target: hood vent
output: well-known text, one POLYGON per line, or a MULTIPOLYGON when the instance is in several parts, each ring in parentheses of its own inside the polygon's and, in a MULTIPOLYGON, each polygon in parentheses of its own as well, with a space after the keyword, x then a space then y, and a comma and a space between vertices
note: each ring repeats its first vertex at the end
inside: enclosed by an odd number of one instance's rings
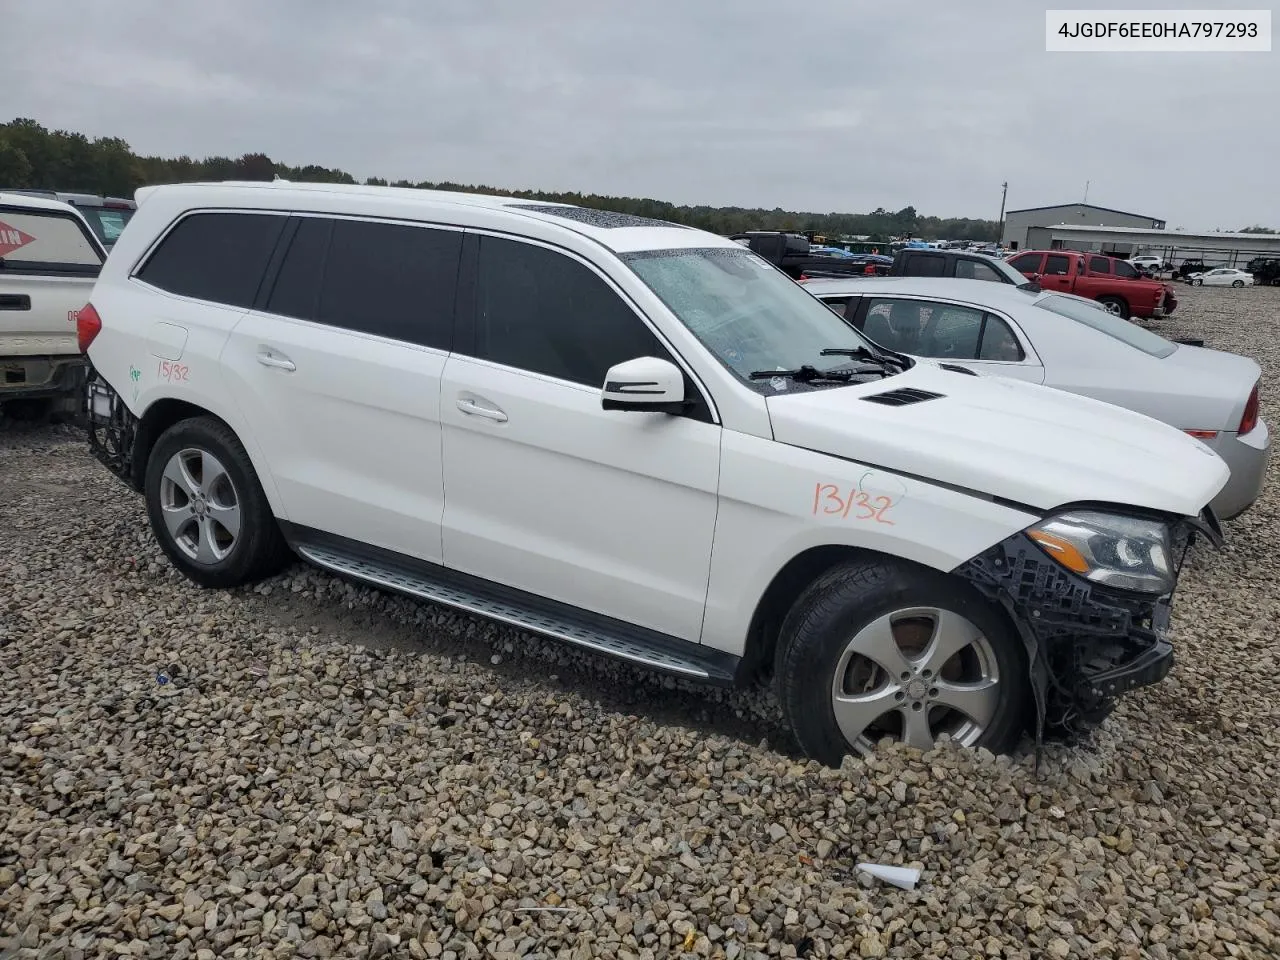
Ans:
POLYGON ((945 363, 940 363, 939 368, 952 372, 974 376, 978 376, 977 372, 962 366, 945 363))
POLYGON ((916 388, 901 388, 879 394, 863 397, 863 400, 890 406, 902 406, 939 398, 944 395, 916 388))

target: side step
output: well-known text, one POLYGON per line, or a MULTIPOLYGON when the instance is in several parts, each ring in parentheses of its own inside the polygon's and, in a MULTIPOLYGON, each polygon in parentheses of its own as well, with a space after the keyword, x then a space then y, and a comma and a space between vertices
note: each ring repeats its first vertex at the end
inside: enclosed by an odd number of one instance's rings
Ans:
POLYGON ((720 686, 733 685, 739 657, 585 611, 453 571, 357 544, 348 545, 332 543, 335 538, 321 534, 326 543, 316 543, 296 528, 288 531, 296 551, 305 559, 322 568, 372 585, 460 610, 667 673, 720 686))

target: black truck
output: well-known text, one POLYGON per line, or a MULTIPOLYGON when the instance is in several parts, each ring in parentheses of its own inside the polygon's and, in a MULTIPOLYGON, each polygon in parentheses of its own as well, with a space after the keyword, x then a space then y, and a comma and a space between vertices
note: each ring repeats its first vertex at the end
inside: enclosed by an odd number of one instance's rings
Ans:
POLYGON ((869 270, 873 275, 887 273, 888 264, 880 262, 881 258, 870 256, 836 256, 811 252, 810 240, 802 234, 776 231, 751 231, 732 235, 728 238, 746 246, 796 280, 804 278, 843 278, 868 275, 869 270))

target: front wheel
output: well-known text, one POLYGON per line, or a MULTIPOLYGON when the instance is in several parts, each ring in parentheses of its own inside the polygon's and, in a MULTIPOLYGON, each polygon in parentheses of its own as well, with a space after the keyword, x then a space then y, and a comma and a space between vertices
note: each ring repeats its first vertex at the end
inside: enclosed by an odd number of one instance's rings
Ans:
POLYGON ((1203 280, 1196 278, 1189 280, 1190 285, 1196 286, 1203 285, 1203 280))
POLYGON ((245 448, 230 428, 212 416, 184 420, 167 429, 156 442, 148 459, 144 489, 149 519, 155 536, 172 563, 188 578, 204 587, 227 588, 258 580, 278 572, 287 563, 290 554, 245 448))
POLYGON ((1030 694, 1025 648, 999 612, 968 587, 942 574, 881 559, 842 564, 809 586, 785 620, 779 641, 778 692, 786 718, 802 750, 810 757, 836 767, 846 753, 868 754, 886 736, 927 751, 945 734, 965 746, 982 746, 1000 753, 1013 747, 1025 728, 1030 694))

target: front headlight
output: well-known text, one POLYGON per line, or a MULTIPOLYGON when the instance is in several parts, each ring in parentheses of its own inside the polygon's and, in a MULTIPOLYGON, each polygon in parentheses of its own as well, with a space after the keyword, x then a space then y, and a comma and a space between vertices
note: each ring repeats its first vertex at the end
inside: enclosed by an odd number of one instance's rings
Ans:
POLYGON ((1159 595, 1169 592, 1174 586, 1169 527, 1163 522, 1081 510, 1056 516, 1029 527, 1026 532, 1046 553, 1060 564, 1092 581, 1112 587, 1159 595))

